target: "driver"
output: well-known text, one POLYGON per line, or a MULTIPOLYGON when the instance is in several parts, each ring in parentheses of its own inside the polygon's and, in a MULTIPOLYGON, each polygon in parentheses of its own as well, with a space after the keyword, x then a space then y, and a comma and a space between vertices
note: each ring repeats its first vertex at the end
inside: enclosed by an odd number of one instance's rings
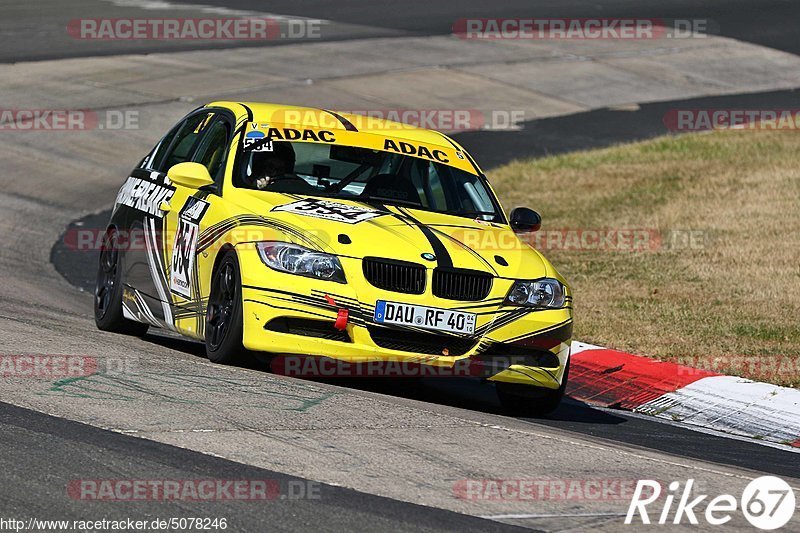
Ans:
POLYGON ((260 190, 267 190, 270 185, 281 179, 298 178, 294 173, 296 155, 290 143, 272 142, 273 151, 264 151, 252 152, 249 176, 245 176, 246 186, 260 190))

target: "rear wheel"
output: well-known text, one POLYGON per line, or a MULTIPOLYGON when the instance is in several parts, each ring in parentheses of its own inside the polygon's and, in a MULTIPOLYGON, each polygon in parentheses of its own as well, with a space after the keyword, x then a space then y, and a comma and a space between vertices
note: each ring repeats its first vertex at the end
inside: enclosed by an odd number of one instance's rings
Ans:
POLYGON ((569 360, 567 363, 561 385, 558 389, 549 389, 518 384, 500 382, 496 383, 496 391, 501 404, 505 412, 513 416, 521 416, 536 417, 548 414, 555 410, 563 398, 567 386, 569 371, 569 360))
POLYGON ((242 362, 243 356, 246 351, 242 343, 243 331, 243 317, 241 288, 238 259, 235 252, 229 250, 221 259, 213 275, 207 310, 205 332, 207 357, 213 362, 223 364, 236 364, 242 362))
POLYGON ((96 325, 100 330, 139 336, 144 335, 148 329, 149 325, 129 320, 124 317, 122 309, 123 281, 123 269, 122 265, 123 257, 119 250, 117 229, 111 228, 106 233, 103 239, 99 260, 94 302, 94 310, 96 325))

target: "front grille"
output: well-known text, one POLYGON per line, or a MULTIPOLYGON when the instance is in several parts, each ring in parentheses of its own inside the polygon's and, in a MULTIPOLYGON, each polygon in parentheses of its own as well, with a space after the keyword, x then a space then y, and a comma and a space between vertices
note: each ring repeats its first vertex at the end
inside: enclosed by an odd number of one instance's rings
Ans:
POLYGON ((436 268, 433 274, 433 294, 438 297, 452 300, 477 301, 485 299, 490 292, 493 278, 490 274, 478 271, 462 269, 448 269, 436 268))
POLYGON ((379 288, 391 291, 412 294, 423 294, 425 287, 426 270, 424 266, 409 262, 376 258, 365 258, 362 263, 364 276, 370 284, 379 288))
POLYGON ((330 340, 344 342, 352 342, 346 331, 338 330, 333 327, 333 321, 325 321, 310 319, 282 317, 278 317, 268 322, 264 327, 265 330, 330 340))
POLYGON ((368 328, 371 337, 375 344, 386 349, 434 355, 460 356, 470 351, 477 343, 476 339, 429 333, 413 332, 373 326, 368 328))

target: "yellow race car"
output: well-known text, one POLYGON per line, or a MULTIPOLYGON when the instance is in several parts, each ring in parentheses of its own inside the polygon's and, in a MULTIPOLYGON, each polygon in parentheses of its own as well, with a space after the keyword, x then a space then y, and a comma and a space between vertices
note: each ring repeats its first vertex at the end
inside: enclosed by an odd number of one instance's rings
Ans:
POLYGON ((525 234, 539 229, 540 216, 528 208, 516 208, 507 218, 481 169, 458 143, 441 133, 387 121, 317 109, 254 103, 216 102, 193 111, 171 129, 133 171, 119 191, 100 255, 95 300, 96 324, 102 330, 141 335, 152 325, 203 341, 210 361, 233 364, 258 353, 304 360, 329 360, 345 364, 405 363, 439 371, 423 375, 448 375, 458 368, 494 383, 503 406, 517 414, 541 414, 553 410, 562 398, 567 381, 572 330, 572 297, 566 281, 540 253, 526 243, 525 234))

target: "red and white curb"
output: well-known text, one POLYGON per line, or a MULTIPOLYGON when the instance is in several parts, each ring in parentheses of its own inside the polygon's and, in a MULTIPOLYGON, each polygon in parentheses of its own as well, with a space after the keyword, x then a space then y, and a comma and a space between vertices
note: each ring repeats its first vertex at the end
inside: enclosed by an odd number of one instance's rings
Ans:
POLYGON ((723 375, 669 362, 664 362, 579 342, 572 342, 570 377, 567 393, 570 397, 590 404, 629 410, 693 426, 800 448, 800 390, 736 377, 723 375))

